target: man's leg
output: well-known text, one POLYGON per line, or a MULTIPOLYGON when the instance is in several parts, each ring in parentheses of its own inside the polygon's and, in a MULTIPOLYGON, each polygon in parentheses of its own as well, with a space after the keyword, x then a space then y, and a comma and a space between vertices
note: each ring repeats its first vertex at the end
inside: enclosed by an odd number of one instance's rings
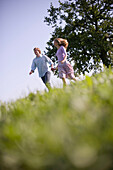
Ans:
POLYGON ((50 91, 51 87, 50 81, 51 73, 49 71, 45 73, 45 84, 46 86, 50 91))
POLYGON ((48 70, 48 73, 47 71, 43 77, 41 77, 41 78, 43 82, 46 86, 48 89, 49 91, 51 88, 50 80, 51 74, 48 70))

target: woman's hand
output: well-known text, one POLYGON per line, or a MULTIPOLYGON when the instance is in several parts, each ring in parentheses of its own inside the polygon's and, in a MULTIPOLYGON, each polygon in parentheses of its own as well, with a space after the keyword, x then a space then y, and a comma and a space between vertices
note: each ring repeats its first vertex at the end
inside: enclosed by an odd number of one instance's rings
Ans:
POLYGON ((62 64, 66 61, 64 60, 60 61, 61 63, 62 64))

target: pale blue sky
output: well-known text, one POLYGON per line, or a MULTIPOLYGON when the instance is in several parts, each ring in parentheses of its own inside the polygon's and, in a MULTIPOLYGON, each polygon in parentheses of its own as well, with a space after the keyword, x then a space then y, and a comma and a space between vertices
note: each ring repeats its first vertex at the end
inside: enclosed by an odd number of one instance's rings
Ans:
MULTIPOLYGON (((39 90, 41 91, 45 89, 45 87, 40 79, 39 79, 37 71, 32 75, 30 77, 29 75, 32 59, 34 58, 33 47, 38 46, 43 52, 46 46, 46 42, 49 41, 50 37, 51 37, 50 33, 53 31, 51 27, 47 26, 44 22, 44 16, 48 16, 47 11, 48 10, 52 1, 55 8, 58 4, 58 0, 0 0, 0 100, 4 101, 8 101, 22 97, 28 94, 29 92, 39 90)), ((52 79, 51 79, 53 86, 62 86, 61 81, 52 75, 52 79)))

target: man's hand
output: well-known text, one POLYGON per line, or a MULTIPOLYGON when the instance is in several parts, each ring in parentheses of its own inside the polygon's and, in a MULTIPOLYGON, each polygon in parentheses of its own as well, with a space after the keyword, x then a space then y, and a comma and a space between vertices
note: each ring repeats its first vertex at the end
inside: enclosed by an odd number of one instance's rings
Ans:
POLYGON ((33 72, 32 69, 29 73, 30 76, 33 72))

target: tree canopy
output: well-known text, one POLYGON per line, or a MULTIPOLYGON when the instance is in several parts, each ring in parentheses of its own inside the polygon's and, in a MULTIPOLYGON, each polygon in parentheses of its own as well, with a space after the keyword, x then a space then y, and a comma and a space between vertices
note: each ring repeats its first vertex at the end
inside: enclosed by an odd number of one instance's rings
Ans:
POLYGON ((67 39, 69 43, 68 50, 67 48, 68 56, 68 60, 73 62, 74 64, 74 69, 75 71, 81 73, 79 72, 85 73, 86 70, 88 72, 93 69, 96 70, 100 67, 100 61, 102 61, 104 65, 108 67, 113 64, 113 42, 112 44, 113 36, 113 4, 112 0, 70 0, 61 2, 60 0, 58 1, 60 6, 56 7, 55 8, 51 2, 50 9, 48 9, 48 18, 46 15, 44 22, 46 22, 48 26, 52 26, 54 30, 51 34, 51 39, 47 42, 46 53, 53 61, 54 63, 58 62, 55 56, 56 50, 53 45, 53 42, 54 38, 59 37, 67 39))

